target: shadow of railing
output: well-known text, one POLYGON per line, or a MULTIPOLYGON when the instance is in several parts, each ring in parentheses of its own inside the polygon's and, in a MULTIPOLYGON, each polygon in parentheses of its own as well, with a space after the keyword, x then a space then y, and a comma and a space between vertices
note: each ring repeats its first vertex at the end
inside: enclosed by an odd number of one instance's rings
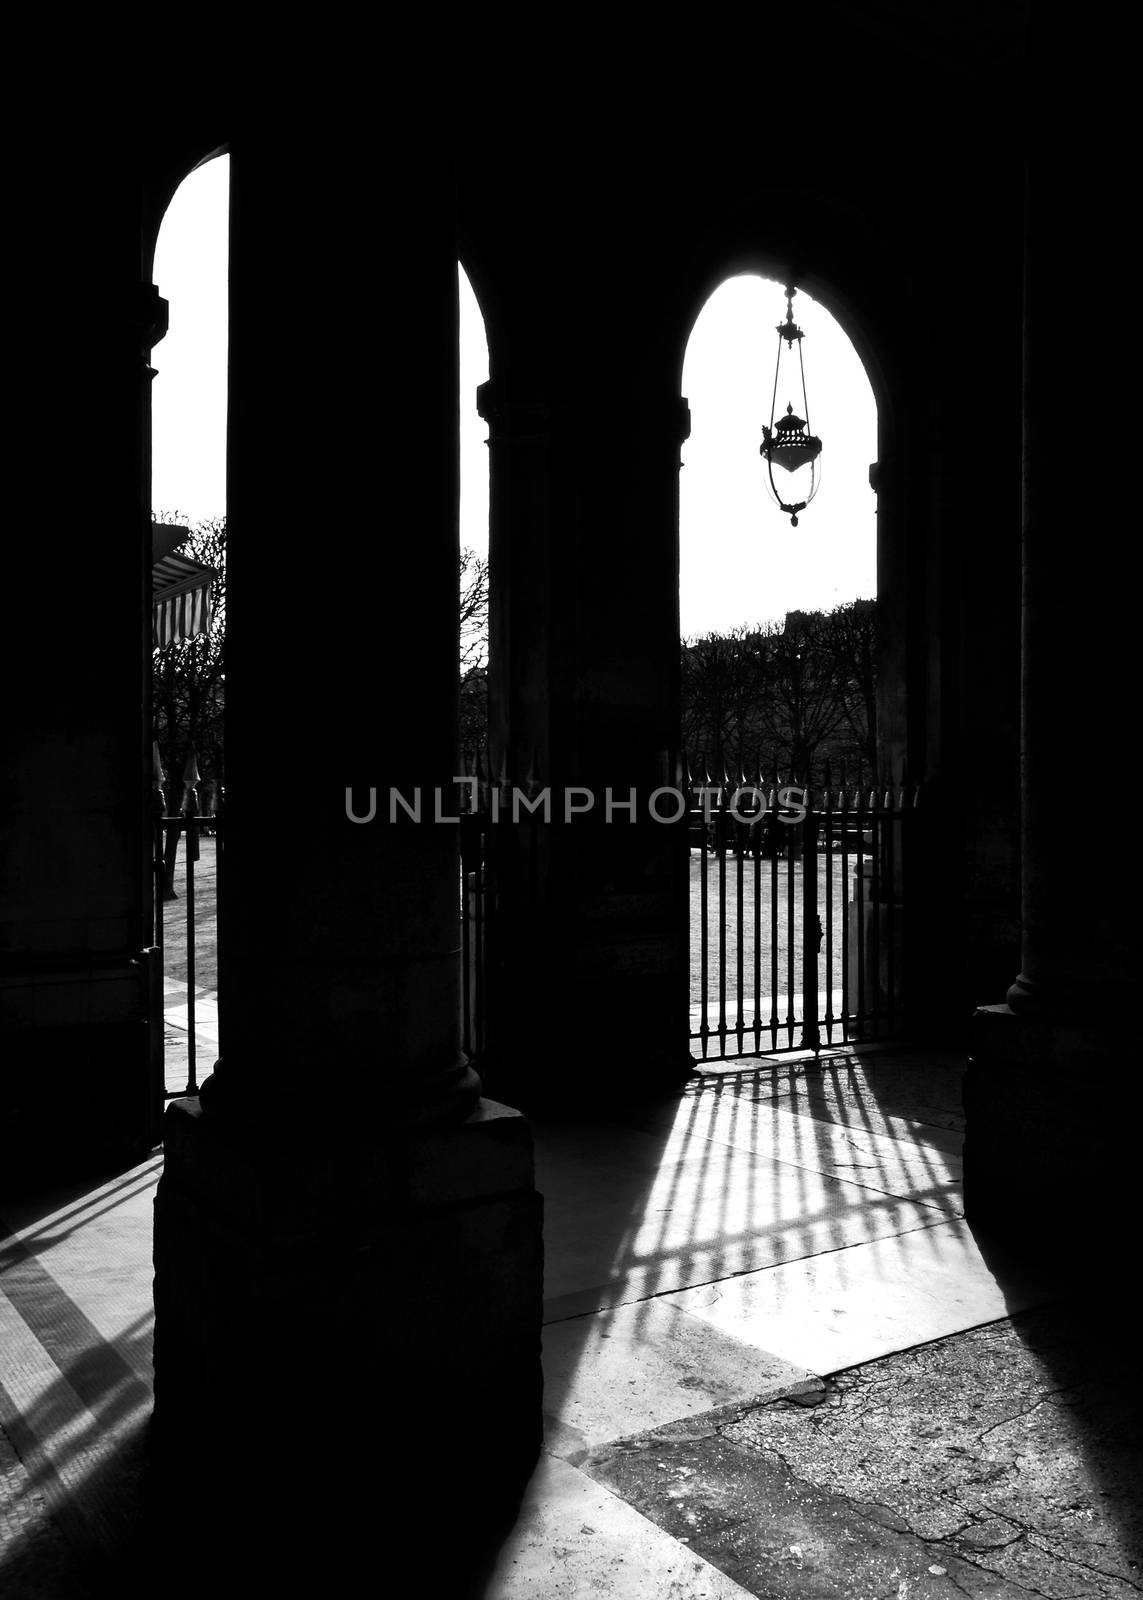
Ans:
MULTIPOLYGON (((547 1325, 561 1324, 561 1343, 567 1346, 572 1321, 582 1322, 580 1355, 605 1333, 592 1314, 625 1306, 628 1334, 647 1325, 656 1299, 818 1256, 831 1256, 835 1282, 845 1292, 845 1247, 930 1230, 941 1222, 960 1228, 959 1131, 951 1114, 945 1127, 907 1117, 902 1106, 883 1106, 846 1057, 805 1062, 785 1057, 702 1074, 674 1095, 593 1117, 535 1124, 540 1188, 545 1192, 547 1278, 545 1312, 547 1325)), ((575 1354, 546 1378, 545 1413, 556 1425, 575 1382, 575 1354)))
POLYGON ((19 1463, 6 1482, 6 1520, 19 1530, 0 1554, 0 1587, 6 1595, 132 1595, 144 1570, 147 1428, 152 1402, 150 1373, 153 1315, 150 1301, 148 1193, 157 1183, 160 1156, 101 1181, 6 1201, 0 1226, 0 1423, 19 1463), (144 1274, 119 1257, 139 1245, 144 1274), (119 1251, 103 1248, 109 1239, 116 1239, 119 1251))

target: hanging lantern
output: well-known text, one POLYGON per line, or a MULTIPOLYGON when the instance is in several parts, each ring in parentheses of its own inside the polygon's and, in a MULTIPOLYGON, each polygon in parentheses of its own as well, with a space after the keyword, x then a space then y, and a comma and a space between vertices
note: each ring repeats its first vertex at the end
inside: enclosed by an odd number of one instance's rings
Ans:
POLYGON ((796 289, 786 288, 787 314, 785 323, 778 326, 778 346, 770 424, 763 427, 764 440, 759 452, 766 461, 771 495, 780 509, 791 516, 792 526, 798 526, 798 512, 804 510, 819 489, 821 477, 820 460, 822 441, 808 432, 808 409, 802 348, 803 331, 793 322, 792 301, 796 289), (783 341, 789 353, 797 342, 803 417, 795 414, 792 402, 787 403, 785 414, 775 422, 783 355, 783 341), (775 467, 780 469, 778 482, 775 479, 775 467), (790 482, 786 481, 782 474, 790 474, 790 482))

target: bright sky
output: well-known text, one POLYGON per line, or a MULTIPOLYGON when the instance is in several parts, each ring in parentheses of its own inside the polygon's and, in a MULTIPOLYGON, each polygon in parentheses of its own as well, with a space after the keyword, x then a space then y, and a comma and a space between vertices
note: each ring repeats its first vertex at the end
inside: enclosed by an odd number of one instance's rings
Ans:
MULTIPOLYGON (((777 326, 786 319, 785 286, 756 276, 738 276, 723 283, 702 308, 687 345, 682 389, 691 410, 691 436, 683 446, 680 485, 680 581, 681 629, 684 637, 744 623, 781 620, 789 609, 822 609, 876 594, 876 501, 868 481, 869 465, 876 460, 876 406, 864 369, 846 334, 826 309, 799 290, 793 301, 794 322, 801 327, 810 428, 823 442, 820 489, 794 527, 770 497, 766 465, 759 453, 763 425, 769 425, 778 345, 777 326)), ((796 350, 783 345, 776 415, 784 414, 788 402, 805 418, 796 350)), ((775 469, 775 481, 799 482, 775 469)))
POLYGON ((151 365, 158 370, 152 384, 152 509, 155 515, 194 524, 226 515, 225 464, 229 157, 221 156, 196 169, 183 182, 169 206, 161 226, 155 254, 154 282, 169 304, 169 331, 152 352, 151 365))
MULTIPOLYGON (((693 420, 680 480, 681 618, 683 636, 782 618, 787 610, 824 608, 876 593, 875 497, 868 484, 868 467, 876 458, 876 411, 868 380, 849 339, 825 309, 800 291, 794 298, 794 320, 801 325, 811 428, 823 440, 821 489, 794 528, 769 497, 765 465, 758 453, 762 426, 768 423, 780 324, 787 308, 782 285, 744 275, 724 282, 701 310, 688 345, 682 382, 693 420)), ((174 198, 163 222, 156 251, 155 282, 170 304, 170 329, 153 353, 153 510, 166 517, 196 523, 225 515, 227 204, 229 159, 221 156, 189 175, 174 198)), ((465 275, 460 274, 461 449, 461 543, 486 553, 488 506, 486 427, 475 411, 475 388, 488 377, 487 352, 479 308, 465 275)), ((788 401, 802 414, 796 357, 784 344, 778 414, 788 401)))

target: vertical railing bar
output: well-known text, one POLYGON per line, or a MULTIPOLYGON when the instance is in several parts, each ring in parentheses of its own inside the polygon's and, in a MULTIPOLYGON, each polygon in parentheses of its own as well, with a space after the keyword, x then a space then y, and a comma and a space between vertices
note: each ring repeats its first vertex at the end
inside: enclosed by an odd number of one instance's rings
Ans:
POLYGON ((886 825, 887 830, 886 851, 886 874, 888 882, 888 900, 886 916, 887 949, 886 956, 887 986, 887 1005, 886 1026, 890 1037, 894 1034, 897 1021, 895 948, 896 855, 895 844, 895 832, 899 814, 891 787, 888 795, 889 807, 886 825))
POLYGON ((474 1047, 477 1055, 482 1055, 485 1047, 485 1011, 487 896, 489 884, 488 873, 488 843, 485 814, 478 812, 475 840, 474 881, 475 885, 473 931, 474 951, 473 992, 473 1025, 474 1047))
POLYGON ((823 797, 823 806, 825 841, 825 971, 826 997, 825 1022, 827 1044, 833 1044, 834 1011, 833 1001, 833 848, 831 772, 827 764, 823 797))
MULTIPOLYGON (((755 820, 753 840, 753 862, 754 868, 753 895, 754 971, 754 1002, 753 1025, 755 1053, 760 1053, 762 1028, 760 1004, 761 972, 761 889, 762 839, 767 813, 761 809, 755 820)), ((758 791, 761 796, 761 776, 759 772, 758 791)))
POLYGON ((472 1026, 472 937, 470 923, 470 899, 471 825, 469 816, 465 813, 461 821, 461 946, 462 968, 462 1048, 471 1061, 473 1055, 472 1026))
POLYGON ((770 797, 770 814, 772 819, 770 865, 770 899, 771 1007, 770 1030, 772 1048, 777 1049, 780 1026, 778 1007, 778 939, 779 917, 778 866, 778 841, 782 836, 777 819, 778 778, 776 771, 770 797))
POLYGON ((718 820, 716 842, 716 850, 718 861, 719 912, 719 1056, 725 1058, 727 1029, 726 1014, 726 819, 724 807, 725 788, 720 784, 717 800, 717 812, 718 820))
MULTIPOLYGON (((740 1055, 743 1051, 744 1020, 743 1007, 744 969, 744 865, 743 854, 745 841, 743 824, 737 815, 732 818, 733 837, 735 846, 737 943, 736 975, 737 993, 736 1018, 737 1050, 740 1055)), ((737 803, 734 810, 739 811, 737 803)))
POLYGON ((802 1022, 802 1047, 820 1051, 819 1002, 819 937, 817 841, 818 819, 815 809, 812 782, 808 782, 805 791, 807 807, 803 825, 802 877, 803 893, 802 976, 803 1017, 802 1022))
POLYGON ((196 1050, 196 996, 194 865, 194 854, 197 843, 194 818, 188 814, 185 824, 186 899, 187 956, 188 1079, 186 1093, 191 1096, 197 1092, 196 1050))
POLYGON ((845 782, 845 769, 842 765, 842 785, 840 789, 840 812, 842 816, 842 1019, 842 1042, 854 1031, 850 1017, 850 793, 845 782))
POLYGON ((700 969, 701 1004, 700 1025, 701 1055, 704 1060, 708 1058, 710 1029, 709 1022, 709 921, 708 850, 709 840, 705 806, 710 796, 704 792, 699 810, 700 848, 700 912, 701 934, 700 969))
POLYGON ((787 847, 786 898, 786 924, 787 946, 786 998, 787 1004, 786 1019, 787 1043, 789 1048, 793 1048, 793 1036, 797 1021, 795 1014, 795 984, 794 980, 796 936, 795 922, 796 918, 795 879, 794 871, 795 858, 800 854, 789 843, 787 847))
POLYGON ((196 921, 194 870, 198 854, 197 810, 198 806, 197 787, 199 776, 193 743, 189 748, 184 773, 184 792, 183 811, 185 831, 184 852, 186 867, 188 1068, 187 1095, 197 1093, 196 987, 197 982, 195 941, 196 921))
POLYGON ((859 786, 856 795, 856 817, 859 847, 855 880, 857 888, 857 915, 856 920, 857 956, 857 1009, 855 1019, 855 1031, 858 1037, 863 1037, 866 1017, 865 998, 866 965, 865 904, 865 838, 863 801, 865 791, 859 786))
POLYGON ((884 827, 882 819, 884 814, 881 804, 882 795, 879 787, 874 787, 871 796, 872 831, 873 847, 871 865, 871 943, 872 987, 871 1034, 874 1041, 880 1037, 881 1004, 880 1000, 881 980, 881 951, 880 928, 883 885, 881 866, 884 827))
POLYGON ((164 961, 165 931, 164 902, 164 885, 165 877, 164 864, 165 820, 160 813, 154 819, 154 860, 153 869, 155 881, 154 892, 154 942, 158 949, 160 964, 164 961))
MULTIPOLYGON (((224 754, 222 746, 215 746, 215 785, 213 790, 211 811, 215 822, 215 915, 216 959, 219 938, 224 926, 224 898, 226 891, 226 866, 225 862, 226 800, 224 754)), ((216 971, 216 1007, 219 1036, 217 1046, 217 1055, 221 1059, 225 1010, 221 982, 216 971)))

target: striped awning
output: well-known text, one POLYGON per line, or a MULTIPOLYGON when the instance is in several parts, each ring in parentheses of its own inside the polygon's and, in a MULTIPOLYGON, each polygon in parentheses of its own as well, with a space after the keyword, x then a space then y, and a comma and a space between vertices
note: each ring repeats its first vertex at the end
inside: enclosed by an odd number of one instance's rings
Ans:
POLYGON ((212 619, 212 583, 216 575, 215 569, 189 559, 173 548, 171 535, 181 533, 185 541, 186 531, 169 525, 161 529, 156 524, 153 529, 152 599, 153 649, 158 650, 209 631, 212 619))

